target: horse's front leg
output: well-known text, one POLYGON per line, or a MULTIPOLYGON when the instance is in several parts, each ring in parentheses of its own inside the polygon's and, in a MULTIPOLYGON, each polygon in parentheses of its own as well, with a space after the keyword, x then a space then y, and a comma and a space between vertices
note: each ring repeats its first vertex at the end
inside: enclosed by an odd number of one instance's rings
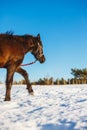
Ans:
POLYGON ((13 80, 14 70, 12 67, 8 67, 7 70, 6 84, 6 90, 5 101, 10 101, 11 99, 11 89, 13 80))
POLYGON ((23 69, 19 67, 19 68, 16 69, 16 72, 22 75, 24 78, 26 82, 28 91, 31 95, 34 95, 34 93, 31 85, 29 80, 27 72, 23 69))

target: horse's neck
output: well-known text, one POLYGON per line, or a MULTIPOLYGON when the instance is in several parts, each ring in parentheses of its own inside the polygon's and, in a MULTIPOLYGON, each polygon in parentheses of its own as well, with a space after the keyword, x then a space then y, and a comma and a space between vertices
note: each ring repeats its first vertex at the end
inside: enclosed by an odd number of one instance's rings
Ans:
POLYGON ((31 38, 33 37, 30 38, 26 40, 25 39, 23 44, 24 44, 25 53, 29 52, 33 52, 32 51, 35 47, 36 46, 34 41, 35 40, 31 38))

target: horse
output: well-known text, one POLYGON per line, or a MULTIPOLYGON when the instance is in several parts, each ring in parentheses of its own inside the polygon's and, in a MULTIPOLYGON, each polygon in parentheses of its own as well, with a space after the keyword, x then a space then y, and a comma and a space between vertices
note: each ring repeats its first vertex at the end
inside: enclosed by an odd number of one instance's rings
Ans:
POLYGON ((21 67, 22 62, 26 53, 30 52, 35 58, 37 60, 41 63, 44 63, 45 61, 45 57, 43 53, 43 47, 42 42, 40 36, 40 34, 36 35, 38 36, 28 35, 15 35, 8 33, 2 33, 4 34, 0 34, 0 68, 5 68, 7 70, 6 79, 6 89, 5 100, 3 101, 10 101, 11 99, 11 91, 13 80, 14 73, 16 72, 22 75, 24 78, 26 82, 27 88, 29 93, 32 95, 34 94, 34 92, 32 88, 32 86, 28 77, 28 73, 21 67))

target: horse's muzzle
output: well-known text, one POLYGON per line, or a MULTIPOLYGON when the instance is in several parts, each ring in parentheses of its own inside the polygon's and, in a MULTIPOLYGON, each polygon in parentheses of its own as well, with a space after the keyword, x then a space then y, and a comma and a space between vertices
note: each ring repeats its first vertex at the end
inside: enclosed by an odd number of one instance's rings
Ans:
POLYGON ((44 63, 45 61, 45 57, 46 56, 42 55, 39 60, 40 63, 44 63))

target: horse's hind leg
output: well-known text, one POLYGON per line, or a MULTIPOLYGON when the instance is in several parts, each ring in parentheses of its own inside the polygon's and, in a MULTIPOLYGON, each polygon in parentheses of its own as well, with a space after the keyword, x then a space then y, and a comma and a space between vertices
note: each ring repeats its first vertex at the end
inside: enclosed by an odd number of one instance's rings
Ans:
POLYGON ((31 85, 29 80, 27 72, 23 69, 21 68, 17 68, 16 71, 17 73, 21 74, 24 78, 26 82, 27 86, 27 88, 30 94, 33 95, 34 93, 31 85))

